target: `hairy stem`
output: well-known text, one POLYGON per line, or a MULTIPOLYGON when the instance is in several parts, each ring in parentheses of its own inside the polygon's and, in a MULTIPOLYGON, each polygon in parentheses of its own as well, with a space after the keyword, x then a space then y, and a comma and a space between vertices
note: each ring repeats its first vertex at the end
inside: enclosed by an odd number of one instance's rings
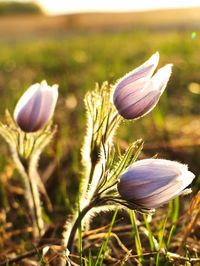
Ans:
POLYGON ((25 186, 25 196, 31 216, 33 225, 33 238, 36 239, 43 233, 43 222, 41 212, 41 208, 40 203, 39 194, 36 181, 33 175, 32 176, 33 168, 32 170, 28 169, 27 161, 23 162, 20 160, 18 155, 16 151, 12 152, 13 159, 16 164, 19 171, 24 180, 25 186))
MULTIPOLYGON (((78 217, 76 218, 71 230, 68 241, 67 246, 68 250, 71 251, 75 235, 78 227, 79 219, 78 217)), ((93 203, 92 203, 88 205, 84 208, 83 209, 80 214, 81 218, 82 219, 83 219, 85 215, 86 215, 88 211, 92 209, 95 205, 94 201, 93 203)))
POLYGON ((91 168, 88 180, 87 186, 87 190, 88 190, 93 178, 94 173, 96 165, 96 163, 91 163, 91 168))
POLYGON ((33 238, 36 239, 37 239, 39 235, 39 231, 37 223, 35 208, 34 203, 31 186, 30 180, 24 166, 20 160, 16 151, 13 151, 12 154, 14 162, 15 162, 19 172, 21 175, 24 181, 25 185, 25 196, 28 206, 32 220, 33 226, 33 238))
POLYGON ((88 162, 88 164, 84 167, 86 168, 83 187, 82 191, 81 188, 79 193, 81 194, 80 199, 80 204, 81 202, 86 200, 88 196, 87 194, 89 186, 90 183, 93 177, 95 166, 95 165, 90 162, 88 162))
POLYGON ((31 190, 34 206, 34 211, 36 219, 37 227, 39 235, 40 237, 43 234, 44 230, 44 223, 42 217, 42 211, 41 206, 40 197, 38 189, 37 180, 35 177, 37 173, 38 172, 34 169, 29 169, 29 174, 28 176, 31 190))

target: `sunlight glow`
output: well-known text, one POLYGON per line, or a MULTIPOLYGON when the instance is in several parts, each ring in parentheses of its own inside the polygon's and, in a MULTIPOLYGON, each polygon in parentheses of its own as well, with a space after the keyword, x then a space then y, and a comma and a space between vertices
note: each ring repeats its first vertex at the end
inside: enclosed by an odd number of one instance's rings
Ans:
POLYGON ((102 11, 106 12, 115 11, 127 11, 144 10, 153 9, 170 8, 185 7, 200 6, 200 1, 198 0, 168 0, 169 1, 151 0, 152 1, 144 0, 137 1, 129 0, 118 1, 112 0, 100 0, 102 1, 84 0, 85 1, 77 0, 70 1, 64 0, 36 0, 40 5, 46 13, 53 15, 58 14, 72 13, 83 12, 95 12, 102 11))

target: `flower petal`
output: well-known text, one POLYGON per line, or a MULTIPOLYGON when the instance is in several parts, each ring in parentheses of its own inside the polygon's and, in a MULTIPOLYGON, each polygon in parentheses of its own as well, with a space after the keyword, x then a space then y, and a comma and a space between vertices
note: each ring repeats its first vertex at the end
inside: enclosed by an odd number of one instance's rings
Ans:
POLYGON ((18 102, 15 109, 14 114, 14 118, 16 122, 21 129, 26 132, 33 132, 38 130, 42 128, 49 120, 52 116, 54 112, 55 107, 58 95, 58 84, 51 87, 47 85, 46 81, 44 81, 40 84, 31 85, 28 90, 24 93, 18 102))
POLYGON ((195 176, 192 172, 188 171, 187 166, 179 163, 167 160, 157 159, 145 159, 132 164, 120 177, 118 186, 118 190, 121 196, 128 201, 145 208, 154 208, 164 204, 177 196, 191 183, 195 176))
POLYGON ((126 101, 124 101, 123 107, 118 109, 119 114, 123 116, 126 119, 136 119, 146 114, 152 110, 157 103, 160 97, 160 93, 156 91, 151 91, 136 102, 130 104, 130 100, 132 99, 126 99, 126 101))
POLYGON ((58 85, 54 85, 53 87, 47 87, 42 89, 41 107, 38 116, 37 120, 34 126, 33 131, 36 131, 43 127, 44 123, 45 125, 47 121, 49 121, 52 116, 53 115, 57 100, 58 96, 58 85))
POLYGON ((157 72, 150 80, 145 83, 143 88, 142 89, 140 85, 138 90, 135 90, 135 86, 137 86, 138 81, 134 82, 134 84, 129 84, 128 93, 123 96, 116 101, 116 107, 118 110, 119 114, 123 116, 126 119, 136 119, 148 113, 155 107, 158 102, 160 97, 164 90, 171 74, 171 70, 172 66, 171 64, 168 64, 157 71, 157 72), (133 87, 133 91, 131 91, 131 86, 133 87))
POLYGON ((30 87, 23 95, 18 102, 15 109, 14 114, 14 118, 17 123, 23 131, 27 132, 28 131, 32 131, 37 120, 41 105, 41 97, 40 84, 35 84, 30 87))
POLYGON ((142 82, 144 83, 152 76, 154 71, 158 64, 159 58, 159 53, 157 52, 152 56, 143 64, 137 68, 130 72, 122 78, 119 81, 116 86, 113 98, 115 103, 117 96, 123 88, 123 92, 126 88, 126 86, 140 79, 144 79, 142 82))

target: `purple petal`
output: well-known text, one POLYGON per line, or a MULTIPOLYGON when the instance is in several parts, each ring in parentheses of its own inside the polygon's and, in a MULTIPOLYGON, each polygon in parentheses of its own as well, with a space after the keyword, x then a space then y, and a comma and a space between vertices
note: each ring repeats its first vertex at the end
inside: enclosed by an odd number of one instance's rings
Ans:
POLYGON ((42 92, 41 105, 40 112, 39 112, 37 120, 34 126, 33 131, 36 131, 43 127, 43 125, 44 125, 48 122, 52 115, 54 111, 57 97, 55 101, 55 97, 51 90, 47 90, 42 92))
POLYGON ((121 107, 119 106, 124 102, 122 101, 127 100, 127 98, 135 99, 136 102, 137 100, 137 99, 141 98, 141 96, 143 93, 143 89, 149 80, 149 78, 141 78, 143 79, 139 79, 131 83, 126 86, 121 90, 119 92, 116 98, 114 98, 114 103, 117 109, 121 107))
POLYGON ((37 120, 41 105, 41 92, 39 89, 39 84, 35 85, 34 85, 29 88, 30 89, 29 94, 30 92, 31 97, 28 97, 27 90, 26 92, 20 99, 16 107, 14 115, 15 119, 17 123, 23 131, 27 132, 31 132, 32 131, 37 120))
POLYGON ((139 89, 138 90, 134 89, 137 87, 137 82, 132 84, 127 85, 129 86, 129 87, 127 91, 126 90, 123 96, 122 94, 123 90, 121 90, 121 98, 119 97, 117 98, 116 103, 116 107, 118 110, 119 114, 125 118, 126 119, 135 119, 140 117, 148 113, 154 108, 158 101, 166 86, 168 81, 171 74, 171 66, 173 65, 167 65, 165 66, 159 70, 157 72, 152 78, 152 79, 145 83, 145 84, 143 88, 139 87, 139 89), (133 89, 133 91, 131 91, 131 90, 131 85, 133 89))
POLYGON ((151 77, 157 66, 159 59, 159 53, 157 52, 149 59, 143 64, 126 75, 121 79, 119 81, 117 85, 116 86, 113 98, 115 102, 118 95, 121 90, 129 84, 134 82, 137 80, 145 78, 144 79, 144 83, 151 77))
POLYGON ((149 84, 146 84, 147 89, 144 90, 156 90, 161 92, 161 94, 163 93, 164 89, 165 89, 169 79, 171 75, 172 69, 173 64, 168 64, 163 67, 159 69, 149 82, 149 84))
POLYGON ((166 160, 156 159, 145 159, 132 164, 120 177, 118 186, 118 190, 121 196, 128 201, 138 205, 142 207, 149 208, 154 208, 159 206, 178 196, 192 181, 194 178, 194 174, 188 171, 186 166, 179 163, 166 160))
POLYGON ((51 87, 47 85, 48 84, 44 81, 40 84, 36 84, 31 86, 22 96, 18 102, 15 109, 14 113, 14 117, 16 122, 23 131, 28 132, 33 132, 38 130, 42 128, 49 120, 53 114, 58 96, 57 85, 51 87))
POLYGON ((127 97, 126 101, 124 100, 122 108, 119 108, 118 110, 120 115, 124 117, 126 119, 136 119, 146 114, 152 110, 154 108, 158 101, 160 97, 160 93, 156 91, 151 91, 146 95, 144 96, 136 102, 135 102, 131 104, 131 95, 129 99, 127 97))

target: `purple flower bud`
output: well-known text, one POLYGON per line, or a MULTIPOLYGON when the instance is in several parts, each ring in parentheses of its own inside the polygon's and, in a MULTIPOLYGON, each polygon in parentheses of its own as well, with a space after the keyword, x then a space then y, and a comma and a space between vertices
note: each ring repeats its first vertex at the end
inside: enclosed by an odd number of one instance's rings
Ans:
POLYGON ((188 171, 187 166, 180 163, 175 162, 167 160, 159 159, 146 159, 134 163, 126 169, 126 170, 119 178, 118 189, 120 196, 131 204, 136 205, 142 208, 155 208, 164 204, 180 195, 187 186, 191 183, 195 176, 192 172, 188 171))
POLYGON ((29 87, 28 89, 22 96, 19 100, 15 108, 14 114, 14 118, 16 122, 21 129, 26 132, 34 132, 39 130, 43 128, 53 115, 57 100, 58 94, 58 85, 54 85, 51 87, 47 85, 46 81, 42 81, 41 84, 35 84, 29 87))
POLYGON ((114 93, 113 98, 114 103, 120 115, 126 119, 136 119, 150 112, 154 108, 158 101, 166 86, 168 81, 171 74, 171 64, 166 65, 157 71, 157 73, 152 77, 154 71, 157 66, 159 59, 159 54, 157 51, 150 59, 140 66, 126 75, 116 84, 114 93))

